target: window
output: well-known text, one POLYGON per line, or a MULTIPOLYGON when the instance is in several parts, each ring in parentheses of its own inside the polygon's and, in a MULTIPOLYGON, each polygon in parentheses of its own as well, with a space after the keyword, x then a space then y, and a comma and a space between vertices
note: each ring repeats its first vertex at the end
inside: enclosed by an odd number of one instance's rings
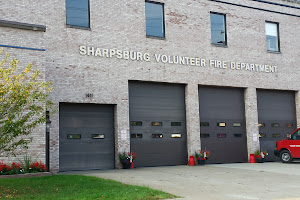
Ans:
POLYGON ((105 137, 105 135, 103 134, 92 134, 92 139, 104 139, 105 137))
POLYGON ((279 52, 279 40, 278 23, 268 22, 266 22, 265 25, 266 36, 267 46, 267 50, 270 51, 279 52))
POLYGON ((142 121, 131 121, 130 125, 133 126, 142 126, 142 121))
POLYGON ((294 124, 288 123, 287 122, 286 127, 290 128, 294 126, 292 125, 294 124))
POLYGON ((292 139, 295 140, 300 140, 300 131, 299 130, 293 134, 292 139))
POLYGON ((68 134, 67 137, 67 139, 81 139, 81 134, 68 134))
POLYGON ((164 4, 155 2, 147 1, 145 2, 145 6, 146 26, 146 36, 150 36, 163 38, 165 37, 164 28, 164 4))
POLYGON ((66 0, 66 21, 67 25, 72 26, 83 27, 88 28, 90 27, 89 10, 89 0, 66 0))
POLYGON ((217 137, 220 138, 226 138, 227 136, 227 134, 217 134, 217 137))
POLYGON ((241 127, 241 123, 233 123, 233 127, 241 127))
POLYGON ((171 122, 171 126, 181 126, 181 122, 171 122))
POLYGON ((151 125, 154 126, 162 126, 162 122, 152 122, 151 125))
POLYGON ((265 138, 266 136, 266 134, 264 133, 260 133, 259 136, 259 138, 265 138))
POLYGON ((200 134, 200 138, 209 138, 210 136, 210 134, 202 133, 204 134, 200 134))
POLYGON ((209 126, 209 122, 200 122, 200 126, 203 126, 208 127, 209 126))
POLYGON ((258 127, 265 127, 265 124, 264 123, 260 123, 259 122, 258 127))
POLYGON ((152 134, 152 138, 163 138, 163 134, 152 134))
POLYGON ((219 127, 226 127, 226 123, 224 122, 220 122, 216 125, 219 127))
POLYGON ((273 136, 271 137, 275 138, 279 138, 280 136, 280 134, 278 133, 276 133, 271 135, 273 136))
POLYGON ((210 14, 211 26, 211 43, 214 44, 218 45, 222 45, 226 46, 227 44, 226 27, 226 17, 224 14, 212 13, 210 14))
POLYGON ((131 138, 143 138, 143 135, 141 134, 131 134, 131 138))
POLYGON ((273 123, 272 122, 271 127, 277 127, 275 128, 280 127, 280 124, 278 123, 273 123))
POLYGON ((173 133, 171 136, 171 138, 181 138, 182 136, 182 134, 177 133, 173 133))

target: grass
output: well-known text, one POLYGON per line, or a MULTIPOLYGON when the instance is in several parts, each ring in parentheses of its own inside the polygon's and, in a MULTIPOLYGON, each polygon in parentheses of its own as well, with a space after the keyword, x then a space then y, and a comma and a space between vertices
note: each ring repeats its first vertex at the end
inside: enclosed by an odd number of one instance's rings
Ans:
POLYGON ((46 200, 60 199, 65 200, 73 200, 77 199, 84 200, 91 199, 95 200, 104 199, 129 200, 140 200, 145 199, 149 200, 160 199, 175 198, 176 196, 159 191, 144 187, 123 184, 115 181, 98 178, 79 175, 55 175, 49 176, 27 178, 0 178, 0 199, 26 199, 35 200, 39 199, 46 200))

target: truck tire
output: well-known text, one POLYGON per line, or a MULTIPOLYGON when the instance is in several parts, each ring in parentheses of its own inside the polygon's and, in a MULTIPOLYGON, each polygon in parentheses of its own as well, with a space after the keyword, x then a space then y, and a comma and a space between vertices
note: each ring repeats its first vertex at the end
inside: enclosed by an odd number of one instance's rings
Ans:
POLYGON ((283 150, 282 152, 281 150, 280 156, 280 160, 284 163, 291 163, 293 159, 292 158, 290 152, 287 150, 283 150))

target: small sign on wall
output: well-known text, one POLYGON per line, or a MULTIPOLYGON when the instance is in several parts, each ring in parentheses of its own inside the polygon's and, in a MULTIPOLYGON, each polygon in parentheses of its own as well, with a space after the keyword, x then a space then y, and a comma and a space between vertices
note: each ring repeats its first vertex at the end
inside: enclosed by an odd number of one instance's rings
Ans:
POLYGON ((258 141, 258 134, 253 134, 253 140, 254 142, 258 141))

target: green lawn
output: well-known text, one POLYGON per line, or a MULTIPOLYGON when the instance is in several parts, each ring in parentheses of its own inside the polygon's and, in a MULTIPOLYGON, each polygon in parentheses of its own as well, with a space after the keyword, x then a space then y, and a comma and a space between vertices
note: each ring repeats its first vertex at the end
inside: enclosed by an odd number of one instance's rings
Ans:
POLYGON ((146 187, 135 186, 123 184, 115 181, 102 179, 94 177, 90 177, 78 175, 55 175, 51 176, 47 176, 30 178, 0 178, 0 199, 24 199, 29 200, 33 199, 50 200, 54 200, 63 199, 67 200, 78 199, 82 200, 89 199, 95 200, 100 199, 132 200, 145 199, 160 199, 175 198, 175 196, 159 191, 150 189, 146 187))

